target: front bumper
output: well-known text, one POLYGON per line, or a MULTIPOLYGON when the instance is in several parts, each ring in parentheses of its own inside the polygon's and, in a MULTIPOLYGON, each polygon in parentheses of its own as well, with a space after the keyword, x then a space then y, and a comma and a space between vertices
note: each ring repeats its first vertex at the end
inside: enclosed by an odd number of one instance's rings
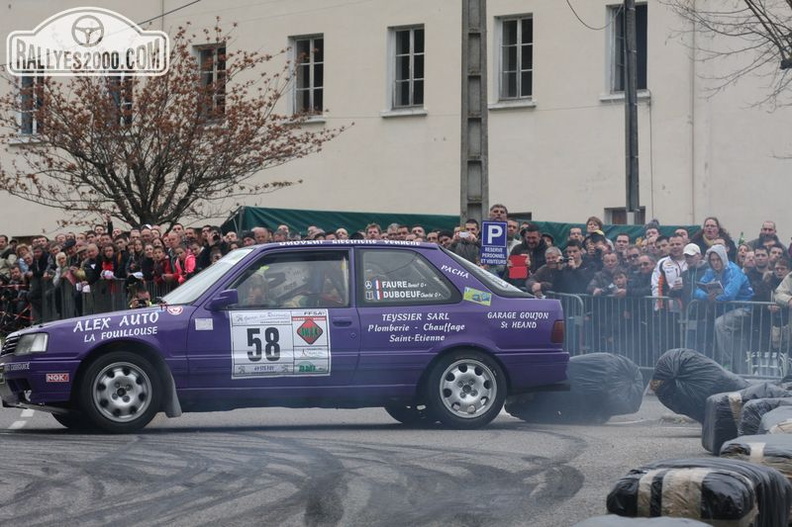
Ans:
POLYGON ((38 356, 27 356, 23 357, 5 357, 0 364, 0 397, 5 407, 27 406, 34 407, 68 402, 71 398, 72 386, 79 361, 59 361, 43 360, 38 356))

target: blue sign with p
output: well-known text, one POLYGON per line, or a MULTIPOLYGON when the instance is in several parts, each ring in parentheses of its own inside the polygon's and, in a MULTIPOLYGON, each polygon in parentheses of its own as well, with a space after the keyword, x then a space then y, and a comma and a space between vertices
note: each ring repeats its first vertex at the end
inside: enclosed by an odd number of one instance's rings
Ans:
POLYGON ((508 242, 507 237, 507 226, 506 222, 484 221, 482 225, 481 250, 480 258, 482 264, 491 265, 506 265, 508 256, 507 249, 508 242))

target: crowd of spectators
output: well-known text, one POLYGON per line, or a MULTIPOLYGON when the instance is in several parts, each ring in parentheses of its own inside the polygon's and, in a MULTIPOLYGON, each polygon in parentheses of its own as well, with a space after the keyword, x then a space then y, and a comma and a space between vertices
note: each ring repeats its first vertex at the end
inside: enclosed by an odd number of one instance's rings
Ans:
MULTIPOLYGON (((771 349, 788 351, 790 344, 789 308, 792 304, 792 281, 790 277, 790 251, 779 239, 774 221, 763 221, 757 237, 749 241, 739 238, 736 242, 716 217, 706 217, 700 229, 691 233, 685 228, 677 228, 670 236, 662 235, 656 220, 644 226, 643 235, 632 241, 628 234, 620 233, 608 240, 603 233, 603 222, 597 217, 587 218, 585 228, 571 227, 567 239, 557 243, 541 234, 536 225, 526 221, 519 225, 509 219, 504 205, 494 205, 489 219, 507 220, 510 233, 515 233, 509 261, 501 277, 540 297, 549 294, 584 295, 590 298, 594 316, 607 326, 613 317, 634 318, 628 306, 640 305, 623 300, 652 298, 651 320, 641 322, 661 329, 654 335, 659 351, 682 343, 680 318, 692 315, 704 321, 710 319, 714 344, 710 355, 722 364, 740 373, 749 373, 748 340, 754 320, 761 320, 770 335, 771 349), (514 272, 515 261, 528 268, 528 276, 514 272), (608 315, 602 317, 601 306, 608 306, 608 315), (598 298, 611 298, 606 305, 598 298)), ((613 326, 623 329, 631 326, 629 322, 613 326)), ((699 341, 707 338, 706 332, 700 332, 699 341)), ((602 334, 612 339, 614 334, 606 331, 602 334)))
MULTIPOLYGON (((738 338, 750 308, 726 305, 731 302, 752 300, 771 303, 774 346, 789 342, 789 308, 792 303, 789 250, 779 239, 774 221, 764 221, 756 239, 736 241, 715 217, 707 217, 695 233, 679 227, 669 236, 663 235, 657 221, 649 222, 636 240, 622 232, 608 239, 603 232, 603 221, 592 215, 583 226, 571 226, 566 239, 556 240, 533 223, 511 219, 504 204, 491 206, 488 220, 507 222, 510 255, 507 265, 487 268, 490 272, 539 297, 552 293, 618 299, 655 297, 654 311, 670 317, 685 311, 691 303, 724 305, 714 322, 716 347, 714 356, 727 366, 732 359, 727 347, 738 338)), ((74 295, 74 313, 57 312, 59 317, 80 313, 81 297, 98 286, 117 296, 124 296, 126 306, 148 305, 154 297, 167 293, 235 248, 269 241, 353 239, 386 239, 436 243, 473 262, 480 263, 480 223, 472 218, 453 230, 428 230, 420 225, 389 224, 384 228, 372 223, 359 230, 342 227, 332 230, 310 225, 302 234, 286 225, 255 227, 246 232, 222 232, 219 226, 185 227, 178 222, 166 228, 152 224, 126 230, 114 228, 109 215, 85 232, 63 232, 52 237, 36 236, 26 244, 0 234, 0 286, 19 290, 21 297, 32 306, 33 320, 41 320, 46 294, 56 295, 54 305, 64 305, 63 296, 74 295)))

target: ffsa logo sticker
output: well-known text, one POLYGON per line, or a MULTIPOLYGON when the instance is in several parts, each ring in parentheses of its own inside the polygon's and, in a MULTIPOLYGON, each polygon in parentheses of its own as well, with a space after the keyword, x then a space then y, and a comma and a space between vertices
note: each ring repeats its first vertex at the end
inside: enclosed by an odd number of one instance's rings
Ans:
POLYGON ((317 341, 323 333, 322 328, 314 322, 313 318, 308 318, 297 330, 297 334, 307 343, 311 345, 317 341))

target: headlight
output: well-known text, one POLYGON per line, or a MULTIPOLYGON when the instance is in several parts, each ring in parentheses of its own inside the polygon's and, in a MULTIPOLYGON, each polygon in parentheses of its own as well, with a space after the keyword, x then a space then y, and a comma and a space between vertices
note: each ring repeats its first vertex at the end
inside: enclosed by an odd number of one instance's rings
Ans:
POLYGON ((28 334, 24 334, 20 339, 17 345, 15 352, 16 355, 24 355, 39 352, 47 352, 48 334, 44 333, 30 333, 28 334))

